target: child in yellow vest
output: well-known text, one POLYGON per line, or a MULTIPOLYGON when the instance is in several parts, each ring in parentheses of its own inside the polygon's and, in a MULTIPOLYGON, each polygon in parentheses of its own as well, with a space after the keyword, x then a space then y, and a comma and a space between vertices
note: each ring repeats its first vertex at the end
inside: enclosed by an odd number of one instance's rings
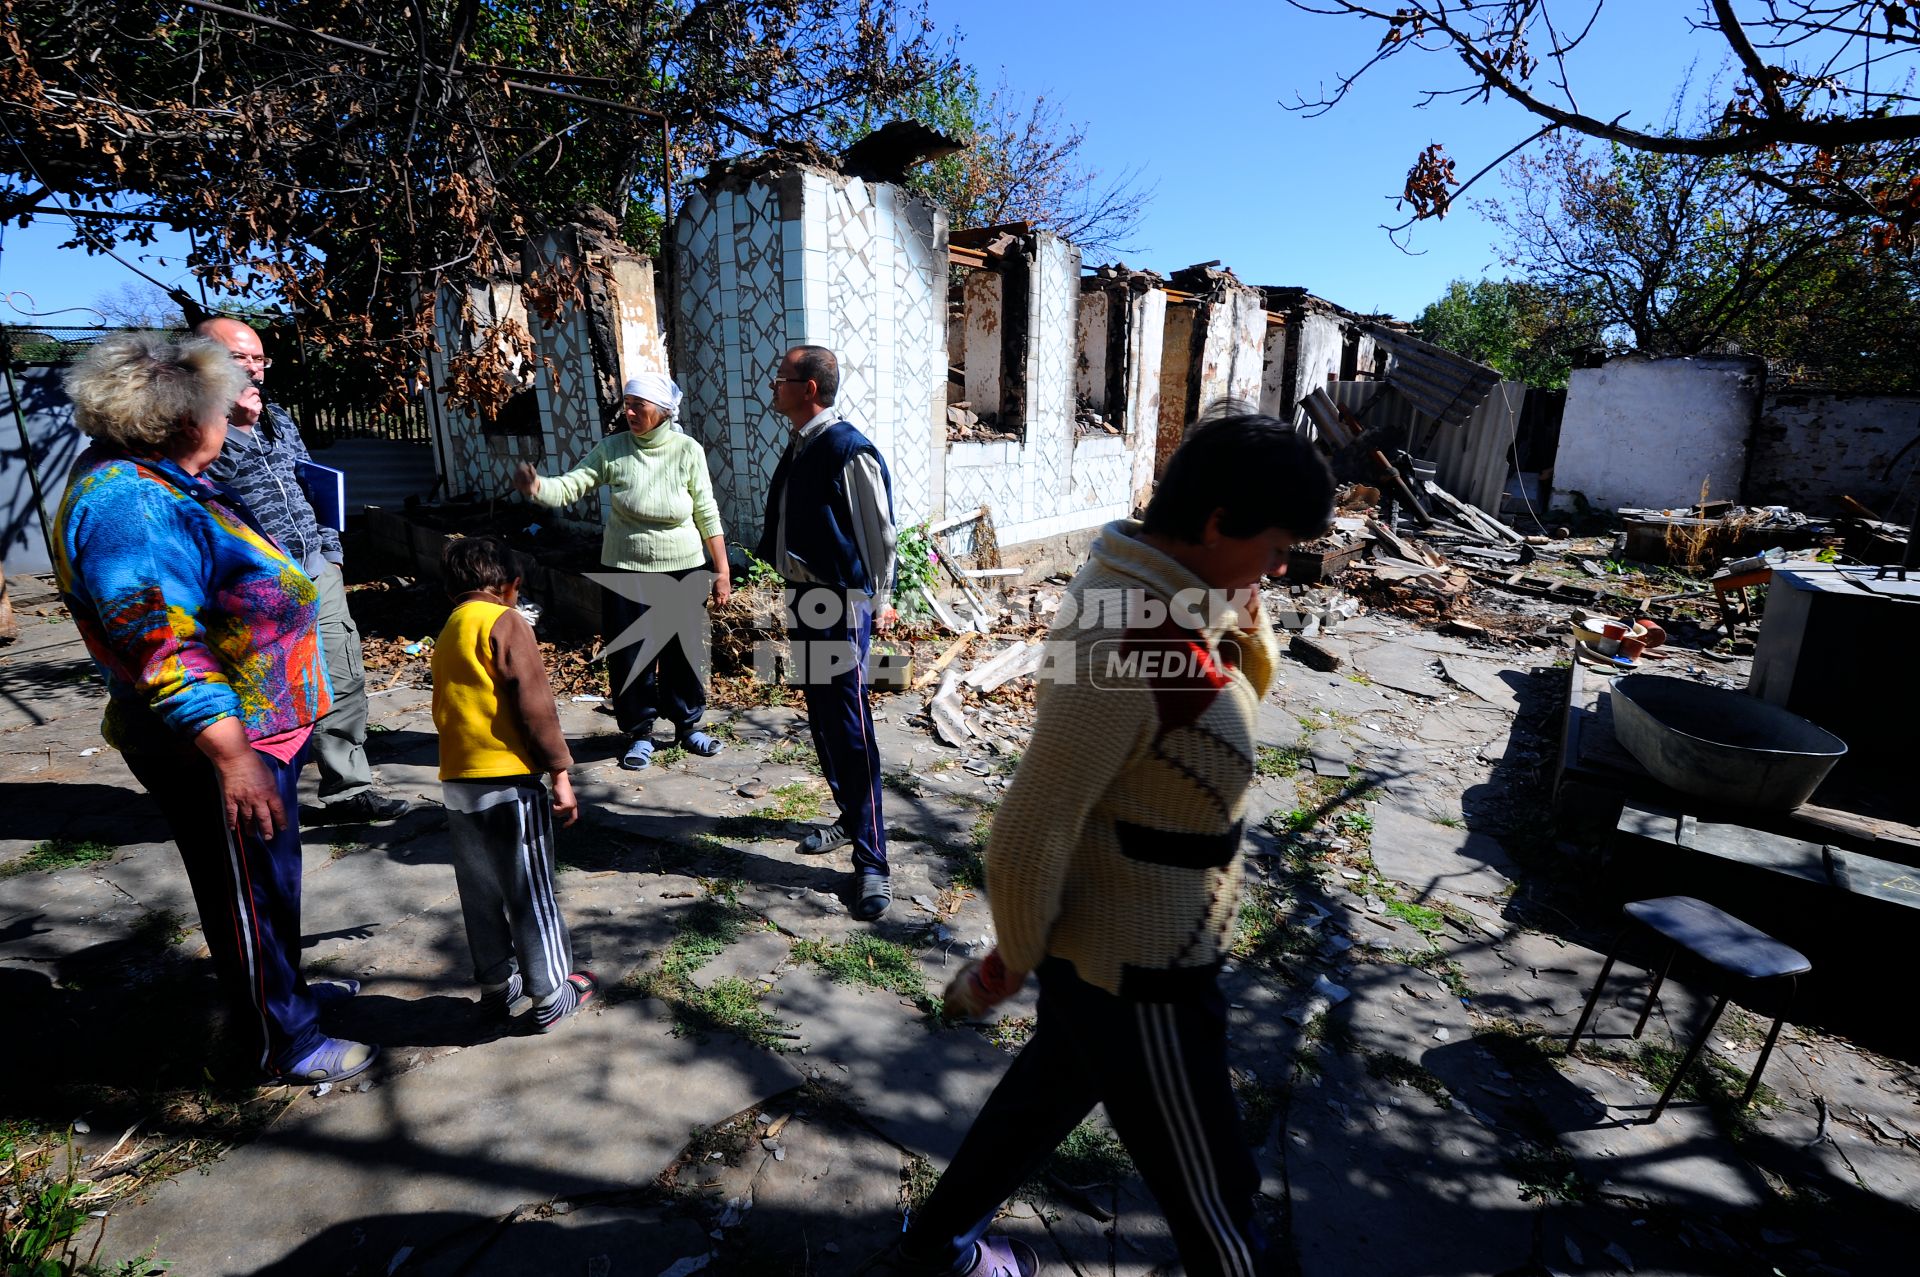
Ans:
POLYGON ((510 550, 495 537, 451 540, 442 555, 444 585, 457 605, 433 648, 433 712, 456 877, 483 1014, 504 1020, 531 1004, 535 1032, 548 1032, 595 995, 599 984, 591 973, 573 971, 570 937, 554 895, 554 819, 571 826, 579 812, 568 774, 571 759, 532 627, 516 609, 520 583, 510 550), (551 797, 541 775, 551 778, 551 797))

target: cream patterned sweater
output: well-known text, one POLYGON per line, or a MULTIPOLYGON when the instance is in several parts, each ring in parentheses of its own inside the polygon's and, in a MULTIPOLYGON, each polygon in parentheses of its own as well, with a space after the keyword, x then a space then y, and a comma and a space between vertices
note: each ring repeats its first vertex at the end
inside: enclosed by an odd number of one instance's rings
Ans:
POLYGON ((1029 971, 1048 955, 1072 961, 1081 978, 1114 994, 1157 1000, 1186 977, 1207 976, 1231 946, 1243 875, 1239 853, 1247 792, 1254 771, 1257 710, 1273 681, 1277 644, 1264 618, 1222 608, 1209 627, 1136 614, 1130 627, 1116 602, 1131 596, 1167 604, 1205 594, 1206 586, 1185 567, 1135 537, 1140 525, 1123 520, 1101 530, 1085 565, 1068 588, 1073 614, 1063 605, 1040 678, 1034 735, 992 824, 987 856, 987 886, 1001 953, 1010 970, 1029 971))

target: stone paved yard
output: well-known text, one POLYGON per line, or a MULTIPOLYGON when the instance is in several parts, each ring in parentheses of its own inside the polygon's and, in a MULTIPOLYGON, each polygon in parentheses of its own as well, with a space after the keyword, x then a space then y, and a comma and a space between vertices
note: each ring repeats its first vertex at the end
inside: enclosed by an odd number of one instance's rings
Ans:
MULTIPOLYGON (((846 857, 799 858, 792 845, 825 798, 797 711, 774 708, 718 716, 732 744, 718 759, 672 758, 640 774, 619 771, 609 721, 586 704, 563 703, 587 815, 560 838, 561 892, 580 959, 607 982, 604 1002, 550 1037, 498 1036, 477 1023, 437 790, 427 692, 398 677, 375 695, 372 749, 383 784, 423 802, 399 823, 305 835, 308 966, 366 982, 330 1027, 386 1045, 381 1066, 331 1094, 250 1088, 207 1017, 213 990, 184 877, 153 809, 96 733, 99 698, 76 638, 43 583, 15 582, 23 637, 0 651, 0 979, 7 1016, 5 1135, 28 1155, 71 1136, 105 1219, 102 1258, 150 1252, 181 1274, 851 1274, 903 1226, 1031 1025, 1031 991, 981 1025, 943 1026, 931 1012, 946 978, 991 935, 975 842, 1014 760, 936 744, 914 693, 880 702, 897 904, 876 927, 846 917, 846 857)), ((1578 849, 1558 844, 1543 816, 1565 673, 1554 649, 1457 638, 1370 614, 1329 635, 1350 663, 1331 675, 1290 662, 1266 712, 1240 954, 1226 977, 1245 1124, 1292 1270, 1302 1274, 1874 1274, 1907 1271, 1920 1223, 1920 1069, 1790 1027, 1753 1110, 1732 1106, 1765 1022, 1732 1012, 1713 1035, 1709 1067, 1657 1125, 1641 1122, 1702 1008, 1682 979, 1670 981, 1641 1043, 1628 1038, 1645 988, 1616 977, 1578 1060, 1562 1053, 1616 916, 1578 849)), ((1053 1272, 1134 1277, 1180 1272, 1157 1212, 1097 1119, 1011 1205, 1003 1227, 1034 1242, 1053 1272)))

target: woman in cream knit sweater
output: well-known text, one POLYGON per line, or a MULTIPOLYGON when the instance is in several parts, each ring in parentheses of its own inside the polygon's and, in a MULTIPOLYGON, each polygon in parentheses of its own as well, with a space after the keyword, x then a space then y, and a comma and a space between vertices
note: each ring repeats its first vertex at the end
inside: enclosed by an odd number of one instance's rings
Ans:
POLYGON ((671 425, 682 392, 665 374, 645 373, 624 383, 624 413, 627 429, 600 441, 574 469, 559 476, 541 476, 523 462, 515 473, 515 487, 534 501, 550 507, 564 506, 605 485, 610 491, 612 511, 603 533, 602 564, 610 570, 639 574, 626 591, 603 588, 602 622, 616 722, 630 740, 621 765, 633 770, 648 766, 655 746, 651 736, 658 716, 673 722, 679 747, 710 758, 724 747, 700 727, 707 695, 690 655, 675 636, 658 646, 623 639, 655 602, 681 595, 672 584, 698 571, 713 571, 712 593, 716 603, 725 604, 732 594, 726 548, 704 449, 671 425))
POLYGON ((933 1193, 890 1258, 887 1277, 1033 1277, 1038 1257, 1022 1241, 985 1235, 1001 1204, 1099 1102, 1163 1210, 1188 1277, 1269 1277, 1281 1268, 1256 1219, 1257 1171, 1243 1138, 1226 1059, 1226 1004, 1217 980, 1234 935, 1240 896, 1242 834, 1255 767, 1258 711, 1275 678, 1276 641, 1258 601, 1261 581, 1284 571, 1288 548, 1323 531, 1332 513, 1333 480, 1309 442, 1272 417, 1241 413, 1199 422, 1171 458, 1142 523, 1114 522, 1101 531, 1054 621, 1031 741, 991 827, 985 870, 998 947, 948 989, 948 1011, 976 1016, 1038 973, 1040 995, 1035 1032, 997 1087, 933 1193))

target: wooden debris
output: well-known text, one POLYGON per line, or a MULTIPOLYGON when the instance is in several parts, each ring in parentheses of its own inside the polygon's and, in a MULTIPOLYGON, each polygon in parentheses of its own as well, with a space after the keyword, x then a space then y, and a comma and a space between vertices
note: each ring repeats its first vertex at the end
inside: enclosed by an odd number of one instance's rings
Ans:
POLYGON ((962 624, 955 614, 926 586, 918 586, 918 593, 940 623, 950 631, 956 633, 968 632, 976 627, 966 624, 962 624))
POLYGON ((1430 496, 1457 516, 1470 528, 1498 542, 1525 544, 1524 536, 1475 507, 1461 501, 1432 481, 1426 481, 1423 486, 1430 496))
POLYGON ((1409 513, 1424 527, 1431 526, 1433 520, 1394 465, 1381 450, 1375 449, 1370 457, 1386 476, 1389 487, 1405 504, 1409 513))
POLYGON ((914 685, 915 691, 934 682, 951 663, 978 637, 977 632, 970 631, 964 634, 947 648, 926 671, 916 678, 914 685))
POLYGON ((1435 568, 1445 568, 1450 565, 1444 557, 1401 537, 1390 528, 1376 519, 1369 518, 1366 525, 1369 532, 1396 555, 1410 563, 1435 568))
POLYGON ((1319 642, 1295 634, 1289 644, 1289 653, 1311 668, 1324 672, 1335 672, 1343 666, 1345 659, 1329 647, 1319 642))

